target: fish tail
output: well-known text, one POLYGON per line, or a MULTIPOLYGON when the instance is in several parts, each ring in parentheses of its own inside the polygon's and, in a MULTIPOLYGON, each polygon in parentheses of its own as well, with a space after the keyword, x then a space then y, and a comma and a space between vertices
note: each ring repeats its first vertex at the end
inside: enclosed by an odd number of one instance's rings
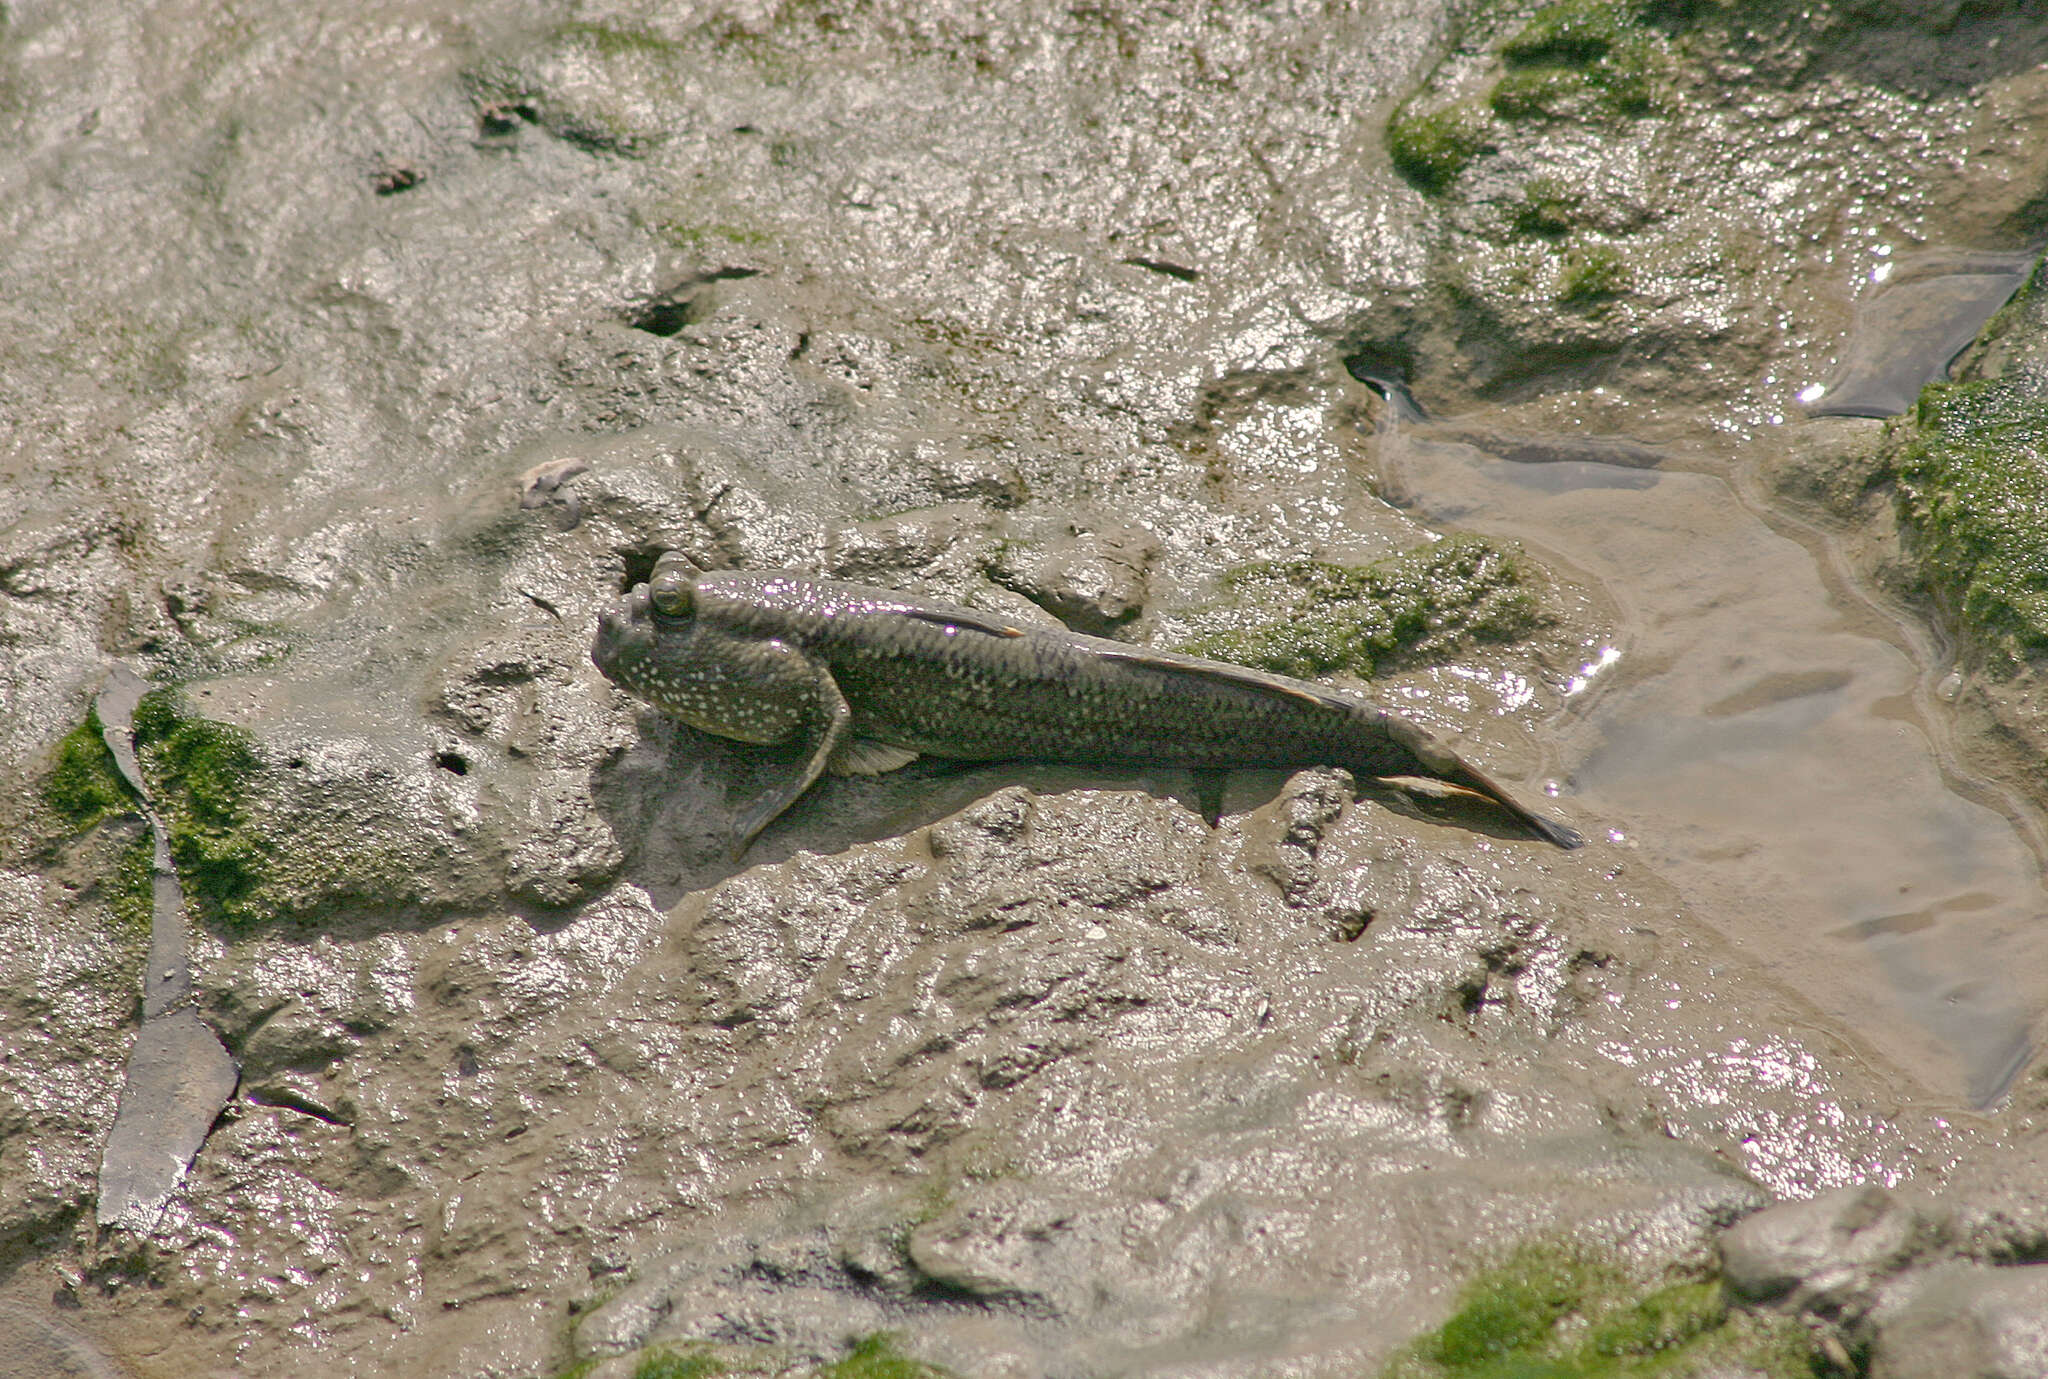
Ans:
POLYGON ((1585 838, 1569 826, 1531 811, 1483 773, 1475 769, 1424 729, 1390 712, 1383 717, 1385 737, 1406 751, 1421 769, 1421 773, 1487 798, 1539 837, 1566 851, 1582 846, 1585 838))
POLYGON ((1583 846, 1585 839, 1577 831, 1562 823, 1539 814, 1523 805, 1483 774, 1460 762, 1458 774, 1447 777, 1451 783, 1485 796, 1539 837, 1562 849, 1571 850, 1583 846))

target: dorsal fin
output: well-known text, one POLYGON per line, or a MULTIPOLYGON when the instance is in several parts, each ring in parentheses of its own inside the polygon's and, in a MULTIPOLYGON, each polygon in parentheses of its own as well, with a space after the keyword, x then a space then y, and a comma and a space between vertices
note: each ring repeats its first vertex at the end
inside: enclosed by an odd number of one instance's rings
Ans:
POLYGON ((992 636, 1004 638, 1018 638, 1026 635, 1023 630, 964 609, 937 609, 905 606, 888 610, 899 615, 927 622, 944 628, 969 629, 992 636))
POLYGON ((1363 706, 1358 702, 1253 669, 1225 663, 1161 654, 1142 647, 1112 649, 1090 648, 1101 657, 1170 672, 1194 676, 1284 696, 1321 707, 1348 710, 1363 706))

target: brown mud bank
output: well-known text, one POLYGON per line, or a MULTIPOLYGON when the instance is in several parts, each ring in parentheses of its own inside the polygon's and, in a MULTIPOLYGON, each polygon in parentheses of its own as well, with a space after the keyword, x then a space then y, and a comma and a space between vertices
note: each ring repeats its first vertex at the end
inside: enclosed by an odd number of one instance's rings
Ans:
MULTIPOLYGON (((309 5, 258 16, 188 5, 0 8, 0 760, 18 785, 0 812, 0 1354, 117 1375, 886 1373, 923 1362, 974 1375, 1447 1373, 1475 1354, 1573 1363, 1913 1370, 2007 1336, 2048 1258, 2038 1023, 2047 995, 2025 773, 2001 796, 1965 711, 2019 715, 2035 662, 1951 664, 1931 609, 2029 608, 2026 578, 1950 558, 1938 458, 1882 449, 1880 420, 1801 417, 1802 398, 1895 399, 1943 348, 1853 350, 1892 265, 1937 249, 2013 262, 2043 229, 2047 29, 2025 9, 1578 4, 1240 12, 1238 7, 309 5), (796 567, 1079 630, 1358 681, 1596 837, 1572 855, 1492 834, 1453 801, 1368 791, 1330 772, 1231 774, 1218 801, 1186 773, 931 767, 826 784, 732 863, 729 819, 790 763, 683 729, 617 695, 586 659, 595 614, 675 547, 707 567, 796 567), (188 909, 190 994, 172 1002, 233 1057, 236 1088, 152 1220, 105 1222, 103 1160, 146 1012, 155 844, 87 712, 116 660, 160 684, 124 735, 188 909), (1820 525, 1876 512, 1910 493, 1906 529, 1820 525), (1379 387, 1429 415, 1386 427, 1379 387)), ((2023 385, 2040 331, 2021 300, 1965 370, 2023 385)))

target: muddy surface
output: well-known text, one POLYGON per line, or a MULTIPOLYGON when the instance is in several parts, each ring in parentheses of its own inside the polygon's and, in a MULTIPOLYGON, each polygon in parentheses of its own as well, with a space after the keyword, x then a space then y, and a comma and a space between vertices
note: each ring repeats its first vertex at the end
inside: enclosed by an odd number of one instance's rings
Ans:
POLYGON ((1244 14, 1238 8, 534 5, 223 9, 16 4, 0 17, 0 762, 19 785, 0 812, 0 1337, 74 1373, 542 1374, 698 1340, 761 1372, 807 1373, 878 1329, 960 1374, 1360 1375, 1447 1315, 1457 1282, 1525 1238, 1573 1236, 1650 1283, 1712 1273, 1717 1229, 1770 1202, 1874 1184, 1924 1195, 1955 1256, 1924 1294, 2007 1308, 2044 1254, 2040 799, 1973 779, 1940 634, 1842 546, 1880 538, 1779 509, 1762 474, 1791 452, 1874 446, 1881 423, 1800 410, 1859 377, 1866 411, 1948 364, 1960 288, 1915 347, 1851 348, 1858 322, 1909 335, 1880 300, 1894 261, 2016 264, 2042 229, 2048 30, 2017 5, 1934 26, 1884 4, 1700 14, 1559 49, 1536 12, 1436 4, 1244 14), (1572 855, 1503 836, 1456 802, 1353 786, 1331 772, 1231 774, 1219 803, 1187 774, 932 766, 826 785, 733 861, 729 823, 790 761, 680 728, 613 691, 586 659, 596 610, 674 546, 708 565, 802 568, 1169 646, 1271 628, 1259 581, 1292 561, 1389 570, 1450 530, 1516 543, 1534 613, 1500 636, 1464 635, 1454 601, 1376 666, 1377 691, 1596 839, 1572 855), (100 1223, 101 1167, 141 1023, 149 933, 133 902, 145 827, 117 794, 89 810, 48 788, 117 658, 180 690, 138 718, 138 754, 190 904, 190 1018, 240 1065, 235 1091, 151 1229, 100 1223))

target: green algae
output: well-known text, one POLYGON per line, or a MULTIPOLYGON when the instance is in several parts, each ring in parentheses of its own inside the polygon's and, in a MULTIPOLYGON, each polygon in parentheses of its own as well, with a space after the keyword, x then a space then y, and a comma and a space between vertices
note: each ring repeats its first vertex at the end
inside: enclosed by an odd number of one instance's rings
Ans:
POLYGON ((679 62, 689 53, 686 45, 634 25, 584 20, 565 23, 555 31, 556 40, 565 45, 582 46, 607 59, 639 56, 679 62))
POLYGON ((1467 165, 1485 149, 1488 139, 1485 117, 1475 110, 1455 106, 1418 114, 1405 104, 1390 117, 1386 131, 1387 146, 1396 172, 1419 190, 1435 196, 1447 191, 1467 165))
POLYGON ((660 1349, 648 1354, 637 1363, 632 1373, 632 1379, 710 1379, 727 1373, 727 1367, 713 1355, 702 1349, 683 1351, 660 1349))
POLYGON ((112 875, 106 883, 105 899, 116 925, 121 930, 146 934, 153 921, 154 899, 154 862, 150 833, 145 829, 121 849, 115 861, 112 875))
MULTIPOLYGON (((125 818, 140 813, 140 800, 119 771, 95 708, 90 708, 84 721, 61 738, 41 787, 42 804, 67 826, 71 836, 87 833, 109 819, 125 818)), ((150 834, 144 826, 115 854, 110 870, 100 879, 101 893, 118 929, 146 933, 153 913, 153 864, 150 834)))
POLYGON ((1232 570, 1225 583, 1245 601, 1226 615, 1235 625, 1212 627, 1199 619, 1182 650, 1291 675, 1309 677, 1339 673, 1368 678, 1391 661, 1428 659, 1473 642, 1500 642, 1527 634, 1543 621, 1538 602, 1517 554, 1470 534, 1448 538, 1361 569, 1309 560, 1263 563, 1232 570))
POLYGON ((1627 263, 1620 250, 1608 244, 1581 244, 1566 253, 1560 272, 1557 300, 1561 304, 1571 306, 1590 306, 1625 294, 1630 288, 1631 276, 1627 263))
POLYGON ((1643 1293, 1612 1261, 1594 1252, 1562 1244, 1536 1243, 1521 1246, 1503 1262, 1468 1282, 1453 1314, 1437 1331, 1414 1341, 1382 1371, 1382 1379, 1642 1379, 1734 1370, 1780 1379, 1815 1374, 1811 1345, 1795 1321, 1730 1309, 1718 1279, 1695 1279, 1643 1293))
POLYGON ((665 217, 656 220, 652 227, 656 235, 671 247, 690 252, 700 251, 718 244, 725 244, 756 249, 768 247, 774 243, 773 236, 763 231, 728 223, 696 224, 679 217, 665 217))
POLYGON ((896 1347, 895 1337, 889 1333, 879 1332, 857 1340, 845 1357, 818 1370, 815 1379, 949 1379, 950 1372, 903 1355, 896 1347))
POLYGON ((1671 64, 1664 38, 1645 23, 1642 7, 1624 0, 1559 0, 1538 10, 1498 51, 1507 71, 1489 94, 1489 106, 1506 120, 1548 120, 1584 115, 1628 118, 1652 114, 1660 107, 1662 81, 1671 64))
POLYGON ((109 816, 134 810, 139 801, 121 774, 105 739, 96 707, 89 709, 84 722, 70 731, 58 744, 50 772, 43 783, 42 798, 49 809, 68 824, 73 832, 84 832, 109 816))
POLYGON ((259 896, 271 871, 271 852, 252 825, 247 787, 260 768, 250 735, 233 727, 189 714, 176 690, 159 690, 143 697, 134 712, 135 741, 187 900, 202 917, 236 930, 268 916, 259 896))
POLYGON ((2032 396, 2005 379, 1929 386, 1923 391, 1913 418, 1913 431, 1896 463, 1898 512, 1913 536, 1928 586, 1965 632, 2003 664, 2033 659, 2048 651, 2048 398, 2032 396))
POLYGON ((1511 210, 1510 219, 1516 232, 1525 237, 1555 239, 1567 234, 1578 223, 1583 197, 1561 177, 1543 176, 1532 179, 1524 185, 1521 198, 1511 210))
MULTIPOLYGON (((789 1355, 778 1348, 755 1346, 722 1346, 707 1342, 684 1342, 680 1346, 656 1345, 636 1353, 630 1379, 716 1379, 720 1376, 759 1376, 803 1374, 808 1379, 956 1379, 952 1371, 911 1358, 900 1351, 896 1335, 878 1331, 851 1342, 844 1356, 814 1368, 792 1369, 789 1355)), ((581 1379, 600 1362, 589 1358, 555 1375, 553 1379, 581 1379)))
MULTIPOLYGON (((1420 92, 1402 103, 1389 118, 1384 136, 1396 171, 1418 189, 1433 196, 1446 193, 1470 163, 1493 144, 1500 123, 1577 121, 1610 124, 1659 113, 1666 104, 1665 90, 1676 67, 1669 40, 1648 22, 1652 9, 1636 0, 1558 0, 1539 9, 1496 49, 1502 72, 1485 93, 1484 105, 1454 104, 1423 112, 1420 92)), ((1530 233, 1562 234, 1562 224, 1530 233)))

